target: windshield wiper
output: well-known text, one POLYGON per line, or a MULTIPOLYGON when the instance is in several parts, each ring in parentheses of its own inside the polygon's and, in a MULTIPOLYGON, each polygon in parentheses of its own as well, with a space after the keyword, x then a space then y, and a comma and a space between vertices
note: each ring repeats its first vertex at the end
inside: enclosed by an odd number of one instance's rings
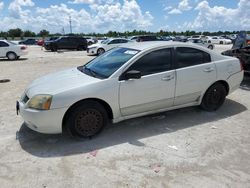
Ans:
POLYGON ((97 77, 97 76, 96 72, 89 68, 85 66, 83 66, 84 70, 87 70, 93 77, 97 77))

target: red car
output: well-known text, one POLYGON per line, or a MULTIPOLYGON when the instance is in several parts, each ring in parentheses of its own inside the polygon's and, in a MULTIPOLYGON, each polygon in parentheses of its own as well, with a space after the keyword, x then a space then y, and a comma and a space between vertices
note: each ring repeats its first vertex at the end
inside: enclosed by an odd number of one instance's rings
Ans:
POLYGON ((43 39, 39 39, 37 42, 37 45, 42 46, 44 45, 44 40, 43 39))

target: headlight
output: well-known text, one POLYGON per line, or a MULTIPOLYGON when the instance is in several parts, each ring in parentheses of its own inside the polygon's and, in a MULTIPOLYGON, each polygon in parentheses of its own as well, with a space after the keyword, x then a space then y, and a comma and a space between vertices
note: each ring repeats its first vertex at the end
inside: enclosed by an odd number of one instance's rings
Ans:
POLYGON ((27 105, 30 108, 41 110, 49 110, 50 108, 51 103, 52 99, 52 96, 50 95, 37 95, 33 97, 32 97, 29 101, 27 105))

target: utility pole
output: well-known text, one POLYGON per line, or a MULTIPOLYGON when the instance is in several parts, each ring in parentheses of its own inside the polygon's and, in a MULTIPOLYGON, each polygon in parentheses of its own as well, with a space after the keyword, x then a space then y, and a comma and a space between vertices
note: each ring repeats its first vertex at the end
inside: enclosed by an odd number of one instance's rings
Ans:
POLYGON ((69 20, 70 28, 70 32, 72 35, 72 23, 71 16, 69 16, 69 20))

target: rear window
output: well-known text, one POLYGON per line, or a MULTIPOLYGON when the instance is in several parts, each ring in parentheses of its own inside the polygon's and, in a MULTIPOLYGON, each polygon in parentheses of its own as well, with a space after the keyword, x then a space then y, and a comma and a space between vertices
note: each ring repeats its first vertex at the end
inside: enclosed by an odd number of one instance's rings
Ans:
POLYGON ((176 55, 178 68, 182 68, 192 66, 211 62, 211 58, 210 54, 207 53, 203 51, 197 49, 184 47, 180 47, 176 49, 176 55))

